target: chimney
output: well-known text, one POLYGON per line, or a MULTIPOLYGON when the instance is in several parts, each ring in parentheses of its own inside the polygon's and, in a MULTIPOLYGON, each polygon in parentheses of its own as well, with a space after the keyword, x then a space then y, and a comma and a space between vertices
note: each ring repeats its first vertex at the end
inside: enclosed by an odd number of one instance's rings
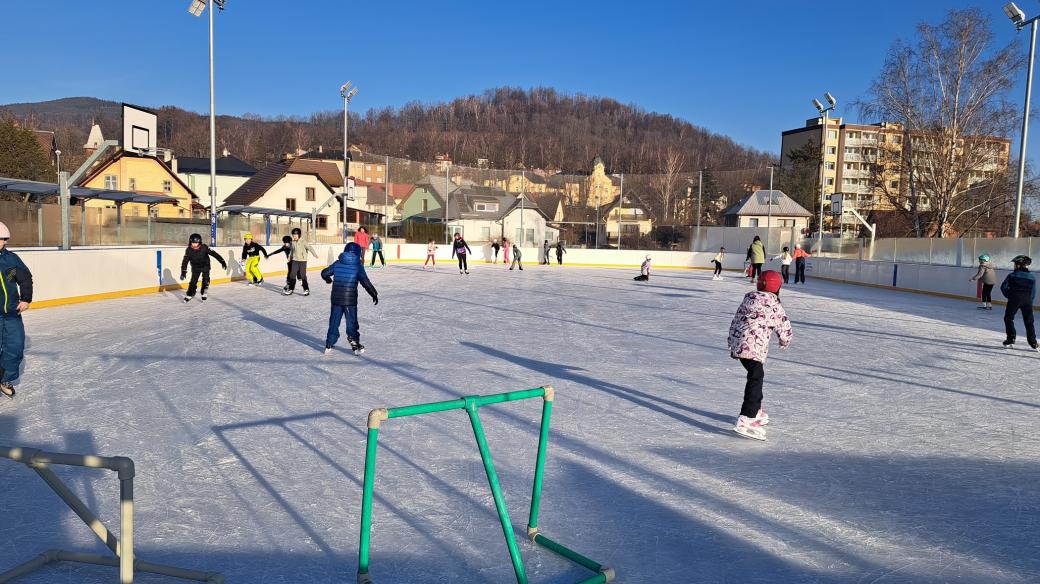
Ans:
POLYGON ((222 157, 227 157, 229 156, 229 152, 227 148, 226 147, 222 149, 222 157))
POLYGON ((170 164, 170 167, 173 174, 178 174, 178 162, 176 156, 171 156, 169 160, 170 164))

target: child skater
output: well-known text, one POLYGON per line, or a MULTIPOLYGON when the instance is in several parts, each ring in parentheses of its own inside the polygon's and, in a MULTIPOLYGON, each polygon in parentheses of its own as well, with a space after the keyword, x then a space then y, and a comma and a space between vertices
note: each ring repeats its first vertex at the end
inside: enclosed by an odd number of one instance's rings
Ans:
POLYGON ((501 247, 501 246, 496 238, 491 245, 493 252, 493 264, 497 264, 497 262, 501 247))
POLYGON ((310 296, 309 284, 307 278, 307 272, 308 252, 317 259, 319 257, 314 249, 307 241, 302 239, 302 230, 294 227, 291 232, 291 240, 288 253, 290 260, 289 276, 286 286, 283 290, 283 294, 287 296, 294 293, 296 281, 300 279, 304 296, 310 296))
POLYGON ((746 294, 730 325, 728 343, 732 359, 739 359, 747 374, 743 403, 733 431, 751 439, 766 440, 765 426, 769 423, 769 417, 761 407, 763 396, 764 364, 767 357, 771 337, 774 333, 778 337, 780 348, 787 348, 791 343, 793 332, 788 318, 778 296, 782 285, 782 277, 775 271, 769 270, 762 273, 757 282, 757 291, 746 294))
POLYGON ((378 293, 365 273, 363 251, 358 243, 352 242, 347 244, 336 262, 322 270, 321 276, 325 282, 333 284, 331 295, 331 309, 324 354, 329 354, 339 338, 339 325, 345 316, 348 341, 354 354, 359 355, 364 352, 364 347, 360 342, 358 318, 358 283, 362 285, 372 298, 374 305, 378 304, 378 293))
POLYGON ((1014 321, 1017 312, 1021 311, 1029 346, 1034 350, 1039 350, 1034 325, 1033 305, 1036 298, 1036 284, 1034 276, 1027 267, 1031 264, 1031 257, 1020 255, 1013 258, 1014 271, 1007 276, 1001 286, 1001 291, 1007 300, 1004 318, 1007 336, 1003 344, 1004 348, 1009 349, 1015 344, 1017 334, 1014 321))
POLYGON ((503 261, 503 265, 510 265, 510 243, 507 238, 503 237, 502 241, 503 261))
POLYGON ((262 272, 258 268, 261 252, 266 259, 270 256, 264 247, 253 241, 253 237, 251 233, 247 233, 243 235, 244 243, 241 258, 245 263, 245 273, 249 281, 247 286, 262 286, 264 279, 262 272))
POLYGON ((997 281, 997 274, 988 254, 979 255, 979 264, 977 273, 971 279, 971 281, 980 281, 982 285, 980 305, 978 307, 979 310, 992 310, 992 301, 991 297, 992 291, 997 281))
POLYGON ((563 244, 562 240, 558 240, 555 247, 556 253, 556 257, 558 265, 562 266, 563 256, 566 252, 566 250, 563 244))
POLYGON ((713 280, 722 280, 723 278, 721 274, 722 272, 722 267, 726 251, 725 252, 725 247, 720 247, 720 251, 715 255, 712 261, 714 265, 714 271, 713 280))
POLYGON ((217 253, 202 243, 201 234, 195 233, 189 236, 189 245, 182 260, 180 279, 184 280, 187 276, 187 269, 190 262, 191 268, 191 277, 186 295, 183 299, 185 303, 189 302, 194 298, 200 275, 202 280, 201 284, 200 297, 203 301, 207 299, 207 293, 210 281, 211 257, 217 260, 226 272, 227 265, 224 259, 217 253))
POLYGON ((784 246, 780 255, 771 259, 780 259, 781 263, 781 273, 784 284, 788 284, 790 276, 790 269, 793 259, 793 257, 789 250, 789 246, 784 246))
POLYGON ((0 393, 12 399, 16 393, 13 383, 19 378, 21 365, 24 356, 25 332, 21 314, 28 309, 33 297, 33 284, 31 272, 17 255, 6 248, 11 235, 10 230, 4 223, 0 223, 0 287, 3 291, 3 303, 0 307, 0 393))
POLYGON ((522 260, 522 253, 518 243, 514 241, 512 247, 513 260, 510 266, 509 270, 512 271, 514 267, 518 267, 520 271, 523 271, 522 260))
POLYGON ((435 256, 437 248, 436 244, 434 239, 429 239, 427 247, 426 261, 424 262, 423 269, 425 270, 427 265, 432 262, 432 267, 435 272, 436 270, 436 261, 435 256))
POLYGON ((458 260, 460 275, 465 274, 469 274, 468 269, 468 258, 467 254, 472 251, 460 233, 456 233, 452 245, 452 257, 458 257, 458 260))
POLYGON ((648 281, 650 276, 651 264, 651 256, 646 254, 644 262, 641 265, 640 271, 640 275, 634 278, 632 278, 636 281, 648 281))

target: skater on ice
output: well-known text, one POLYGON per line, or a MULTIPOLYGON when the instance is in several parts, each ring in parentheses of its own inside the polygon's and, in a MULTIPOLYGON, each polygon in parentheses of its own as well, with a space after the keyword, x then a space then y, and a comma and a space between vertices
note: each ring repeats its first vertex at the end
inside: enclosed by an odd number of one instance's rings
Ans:
POLYGON ((297 279, 301 282, 304 296, 309 296, 310 292, 307 277, 308 252, 317 259, 319 257, 311 245, 302 239, 302 229, 294 228, 291 233, 291 241, 287 252, 290 258, 290 263, 288 279, 286 286, 283 290, 283 295, 293 295, 297 279))
POLYGON ((543 252, 542 259, 540 265, 550 265, 550 252, 551 246, 548 240, 544 240, 542 252, 543 252))
POLYGON ((743 401, 734 431, 741 435, 758 440, 766 440, 766 427, 770 419, 762 408, 764 371, 764 366, 768 353, 771 337, 776 334, 780 347, 785 349, 790 345, 793 335, 791 324, 779 299, 782 279, 778 272, 770 270, 762 274, 757 283, 757 291, 746 294, 731 323, 728 338, 728 344, 732 359, 739 359, 747 374, 743 401))
POLYGON ((322 270, 321 276, 325 282, 333 284, 330 297, 331 303, 330 317, 325 346, 325 354, 329 354, 340 337, 339 329, 340 323, 345 317, 347 336, 352 351, 356 354, 364 353, 364 347, 360 342, 358 315, 358 283, 362 285, 371 297, 374 305, 378 305, 378 294, 368 277, 364 269, 361 247, 355 241, 346 245, 336 262, 322 270))
POLYGON ((458 257, 458 262, 460 274, 469 274, 468 267, 467 254, 472 251, 460 233, 456 233, 452 245, 452 258, 458 257))
POLYGON ((1028 345, 1034 350, 1038 350, 1038 345, 1034 325, 1033 305, 1036 298, 1036 284, 1034 276, 1027 267, 1031 264, 1031 257, 1020 255, 1013 258, 1014 271, 1007 276, 1001 286, 1001 291, 1007 300, 1004 318, 1006 333, 1006 339, 1003 343, 1004 348, 1010 348, 1015 344, 1017 333, 1015 325, 1015 314, 1021 312, 1027 338, 1028 345))
POLYGON ((223 269, 227 271, 227 264, 221 256, 202 242, 201 234, 195 233, 189 237, 189 243, 182 260, 180 279, 184 280, 187 276, 187 270, 189 263, 191 267, 191 277, 186 295, 183 300, 187 303, 193 299, 196 293, 198 283, 201 275, 201 289, 199 289, 201 300, 206 300, 210 279, 211 264, 210 257, 216 259, 223 269))
POLYGON ((510 243, 507 238, 503 237, 502 243, 503 257, 503 265, 510 265, 510 243))
POLYGON ((648 281, 650 276, 651 266, 651 255, 646 255, 644 260, 641 265, 640 270, 640 275, 633 278, 636 281, 648 281))
POLYGON ((796 244, 794 254, 793 254, 795 265, 795 283, 805 283, 805 278, 806 258, 812 255, 803 249, 801 244, 796 244))
POLYGON ((984 254, 979 256, 979 264, 977 273, 969 281, 978 281, 982 284, 980 304, 978 310, 992 310, 992 290, 997 282, 997 274, 995 268, 990 260, 990 255, 984 254))
POLYGON ((562 266, 563 256, 566 252, 562 240, 558 240, 555 248, 558 265, 562 266))
POLYGON ((512 253, 513 258, 509 270, 512 271, 514 267, 518 267, 520 271, 523 271, 522 260, 522 253, 520 247, 514 240, 513 244, 512 253))
POLYGON ((288 275, 291 270, 291 265, 292 261, 291 256, 291 250, 292 238, 288 235, 282 237, 282 246, 273 252, 269 252, 268 258, 281 253, 285 253, 287 262, 286 273, 287 277, 285 286, 283 290, 288 287, 288 275))
POLYGON ((427 248, 426 261, 424 262, 423 269, 425 270, 427 265, 432 262, 432 266, 434 271, 436 271, 436 258, 435 258, 437 247, 433 238, 428 241, 427 248))
POLYGON ((492 242, 491 246, 493 253, 493 264, 497 264, 499 254, 501 247, 497 239, 492 242))
POLYGON ((714 257, 712 261, 714 265, 714 269, 713 280, 722 280, 722 267, 726 251, 724 247, 720 247, 719 251, 714 257))
POLYGON ((753 280, 757 279, 762 274, 762 268, 765 262, 765 251, 760 237, 756 235, 753 240, 747 251, 746 261, 750 264, 751 270, 748 277, 753 280))
POLYGON ((788 246, 783 246, 781 254, 772 258, 774 260, 779 259, 781 263, 781 274, 784 284, 788 284, 790 276, 790 268, 793 260, 793 256, 790 252, 788 246))
POLYGON ((366 227, 360 226, 354 235, 354 241, 361 247, 361 257, 363 263, 371 243, 371 238, 366 227))
POLYGON ((263 275, 259 268, 260 256, 262 253, 265 259, 270 256, 264 247, 254 241, 251 233, 247 233, 243 235, 244 243, 241 258, 245 263, 245 273, 249 281, 247 286, 262 286, 264 279, 263 275))
POLYGON ((6 247, 11 237, 10 230, 4 223, 0 223, 0 286, 3 296, 0 314, 0 393, 12 399, 16 393, 14 382, 19 378, 25 343, 25 334, 22 313, 28 309, 33 297, 33 287, 32 274, 19 256, 6 247))
POLYGON ((381 267, 385 268, 386 264, 383 252, 383 243, 377 233, 371 237, 371 245, 372 253, 370 266, 375 266, 376 257, 378 256, 380 261, 381 267))

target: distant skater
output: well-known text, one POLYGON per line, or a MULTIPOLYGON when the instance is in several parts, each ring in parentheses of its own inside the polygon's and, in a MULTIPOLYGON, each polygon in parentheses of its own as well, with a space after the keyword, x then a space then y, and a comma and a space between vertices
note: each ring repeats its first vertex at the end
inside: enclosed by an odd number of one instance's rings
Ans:
POLYGON ((812 255, 803 249, 801 244, 796 244, 793 256, 795 265, 795 283, 805 283, 805 278, 806 258, 812 255))
POLYGON ((548 240, 543 240, 543 250, 542 260, 539 265, 550 265, 550 252, 551 246, 548 240))
POLYGON ((780 255, 773 258, 781 260, 781 274, 784 284, 788 284, 790 276, 790 268, 793 260, 793 256, 789 251, 789 246, 784 246, 780 255))
POLYGON ((1031 257, 1020 255, 1013 258, 1014 271, 1007 276, 1001 286, 1001 291, 1007 300, 1004 318, 1007 338, 1003 343, 1004 348, 1010 349, 1015 343, 1017 334, 1015 326, 1015 314, 1021 312, 1028 343, 1033 350, 1038 350, 1038 345, 1035 331, 1033 307, 1036 297, 1036 284, 1034 276, 1027 267, 1031 264, 1031 257))
POLYGON ((722 268, 726 252, 724 247, 720 247, 719 251, 714 257, 712 261, 714 265, 714 269, 713 280, 722 280, 722 268))
POLYGON ((383 243, 378 234, 374 234, 371 239, 371 247, 372 253, 370 266, 374 266, 378 254, 381 266, 385 268, 386 264, 383 252, 383 243))
POLYGON ((270 256, 264 247, 254 241, 251 233, 247 233, 243 235, 244 243, 241 258, 245 263, 245 273, 248 280, 248 286, 260 286, 264 283, 264 278, 262 273, 259 269, 260 256, 262 253, 265 259, 270 256))
POLYGON ((288 282, 289 274, 291 271, 291 265, 292 261, 291 250, 292 238, 287 235, 282 237, 282 246, 273 252, 269 252, 268 258, 281 253, 285 253, 287 262, 286 275, 286 283, 285 288, 288 288, 288 282))
POLYGON ((467 255, 472 251, 460 233, 456 233, 452 245, 452 258, 458 257, 458 262, 460 275, 463 274, 469 274, 468 269, 468 264, 467 255))
POLYGON ((651 268, 651 255, 646 255, 644 260, 641 265, 640 270, 640 274, 639 276, 632 278, 636 281, 649 281, 650 274, 651 268))
POLYGON ((520 271, 523 271, 522 260, 522 253, 519 244, 514 241, 512 245, 513 245, 512 254, 513 258, 509 270, 512 271, 514 267, 518 267, 520 271))
POLYGON ((435 272, 436 270, 436 253, 437 247, 433 238, 428 241, 427 248, 426 261, 424 262, 423 269, 425 270, 427 265, 432 262, 432 267, 435 272))
POLYGON ((744 398, 734 431, 743 436, 758 440, 766 440, 766 426, 769 422, 769 418, 762 408, 764 372, 764 364, 767 358, 771 337, 776 334, 781 348, 786 348, 790 345, 793 335, 791 324, 778 296, 782 285, 782 279, 779 273, 769 270, 759 277, 756 291, 746 294, 731 323, 728 338, 728 344, 732 359, 738 359, 747 372, 744 398))
POLYGON ((503 259, 503 265, 510 265, 510 243, 507 238, 503 237, 502 243, 503 259))
POLYGON ((371 239, 366 227, 360 226, 354 235, 354 242, 360 246, 361 250, 361 259, 363 263, 370 245, 371 239))
POLYGON ((329 354, 339 338, 339 326, 345 317, 347 335, 352 351, 359 355, 364 352, 364 347, 360 342, 360 336, 358 318, 358 283, 362 285, 372 298, 374 306, 379 304, 377 291, 369 279, 364 269, 364 257, 358 243, 352 242, 346 245, 336 262, 322 270, 321 276, 325 282, 333 285, 330 297, 331 305, 329 322, 325 346, 325 354, 329 354))
POLYGON ((746 261, 751 265, 751 271, 748 276, 753 280, 757 279, 762 274, 762 268, 765 262, 765 251, 760 237, 756 235, 753 240, 747 251, 746 261))
POLYGON ((493 252, 493 264, 497 264, 499 254, 501 249, 501 246, 496 238, 491 245, 493 252))
POLYGON ((195 233, 189 237, 189 243, 182 260, 180 279, 184 280, 187 276, 187 269, 190 263, 191 269, 191 277, 187 292, 183 299, 187 303, 195 297, 200 277, 201 281, 200 297, 203 301, 207 299, 208 288, 210 283, 210 273, 211 265, 210 258, 216 259, 224 270, 227 270, 227 265, 224 259, 217 253, 202 243, 201 234, 195 233))
POLYGON ((993 288, 997 282, 997 274, 988 254, 979 255, 979 264, 977 273, 969 281, 980 281, 982 285, 980 304, 977 308, 980 310, 992 310, 992 300, 991 296, 993 288))
POLYGON ((555 248, 558 265, 562 266, 563 255, 567 252, 563 244, 562 240, 558 240, 555 248))
POLYGON ((2 308, 0 315, 0 393, 10 398, 14 398, 16 390, 13 384, 19 377, 24 354, 25 342, 25 333, 22 315, 28 309, 33 297, 33 282, 31 272, 17 254, 6 248, 11 236, 10 230, 4 223, 0 223, 0 287, 3 291, 2 308))

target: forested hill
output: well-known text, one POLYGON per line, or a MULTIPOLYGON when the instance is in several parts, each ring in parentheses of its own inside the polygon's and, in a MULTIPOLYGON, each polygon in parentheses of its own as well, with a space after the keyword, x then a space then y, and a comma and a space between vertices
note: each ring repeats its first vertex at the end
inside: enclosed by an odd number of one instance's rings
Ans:
MULTIPOLYGON (((653 113, 607 98, 563 94, 548 88, 530 89, 500 88, 442 103, 428 104, 413 102, 399 108, 372 109, 362 115, 352 113, 350 138, 366 151, 428 161, 445 152, 458 164, 475 164, 478 158, 487 158, 494 168, 538 168, 579 172, 588 170, 591 159, 601 155, 610 172, 645 173, 692 171, 703 168, 722 170, 760 167, 772 160, 769 154, 737 144, 731 139, 668 115, 653 113)), ((260 165, 301 148, 341 149, 342 111, 327 111, 304 117, 218 116, 218 143, 239 157, 260 165)), ((119 103, 86 97, 76 97, 44 102, 0 106, 0 116, 10 116, 35 129, 55 130, 61 150, 69 154, 80 151, 92 121, 100 122, 105 137, 114 138, 119 134, 119 103)), ((183 156, 202 156, 208 154, 208 124, 205 116, 172 106, 155 107, 159 115, 159 144, 183 156)))

